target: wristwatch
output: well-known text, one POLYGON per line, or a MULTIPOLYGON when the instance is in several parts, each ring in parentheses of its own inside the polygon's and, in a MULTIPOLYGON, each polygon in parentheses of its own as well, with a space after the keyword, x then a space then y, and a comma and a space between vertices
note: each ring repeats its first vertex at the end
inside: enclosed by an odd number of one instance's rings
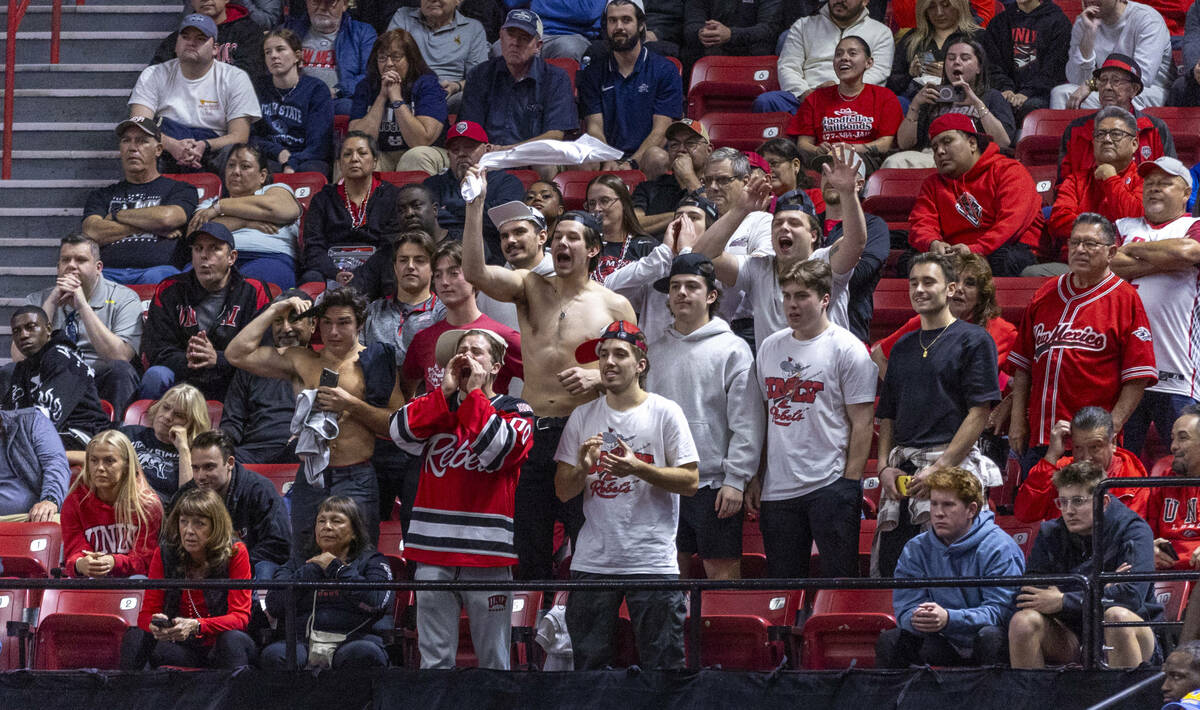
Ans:
POLYGON ((400 108, 404 105, 404 101, 393 101, 389 103, 389 107, 394 110, 398 110, 400 108))

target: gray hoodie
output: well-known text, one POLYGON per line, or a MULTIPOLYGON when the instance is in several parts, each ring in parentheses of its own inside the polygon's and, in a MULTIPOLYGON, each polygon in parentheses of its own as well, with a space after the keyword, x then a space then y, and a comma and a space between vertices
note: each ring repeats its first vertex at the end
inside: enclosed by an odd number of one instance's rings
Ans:
POLYGON ((699 456, 700 487, 717 487, 727 485, 741 491, 757 470, 764 437, 765 413, 762 400, 751 374, 753 357, 747 344, 732 332, 725 320, 715 318, 687 336, 669 326, 651 337, 648 352, 650 368, 647 378, 647 390, 675 401, 685 412, 699 456))

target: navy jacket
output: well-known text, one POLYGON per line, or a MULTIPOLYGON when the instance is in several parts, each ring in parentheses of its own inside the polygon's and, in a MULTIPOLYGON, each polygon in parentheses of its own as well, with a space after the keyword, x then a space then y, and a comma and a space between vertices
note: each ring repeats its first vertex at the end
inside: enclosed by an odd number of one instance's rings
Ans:
MULTIPOLYGON (((334 103, 334 109, 337 114, 349 115, 351 97, 359 83, 366 77, 371 52, 377 37, 376 30, 366 23, 353 20, 348 12, 343 14, 334 48, 339 80, 336 87, 337 93, 334 103)), ((292 31, 302 38, 306 36, 310 26, 309 18, 304 14, 290 16, 283 24, 283 27, 292 31)))
MULTIPOLYGON (((391 590, 349 591, 323 590, 316 593, 316 616, 313 627, 317 630, 338 633, 354 632, 353 637, 369 632, 373 623, 391 609, 393 594, 391 590)), ((290 561, 275 572, 274 580, 388 582, 392 580, 391 569, 385 556, 369 547, 344 564, 335 559, 323 570, 315 563, 290 561)), ((270 591, 266 598, 267 610, 274 618, 282 618, 285 613, 285 591, 270 591)), ((313 610, 314 594, 305 592, 297 595, 297 618, 304 624, 313 610)))
MULTIPOLYGON (((282 499, 269 480, 237 463, 234 468, 224 501, 231 518, 236 536, 246 545, 252 567, 260 561, 270 561, 281 565, 289 559, 291 534, 289 514, 282 499)), ((184 493, 198 487, 194 479, 179 488, 167 508, 169 512, 184 493)))

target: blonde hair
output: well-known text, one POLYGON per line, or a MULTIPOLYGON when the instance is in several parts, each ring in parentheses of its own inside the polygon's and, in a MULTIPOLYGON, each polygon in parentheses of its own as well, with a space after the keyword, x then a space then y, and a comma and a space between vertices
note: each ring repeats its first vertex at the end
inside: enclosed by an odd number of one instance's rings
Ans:
POLYGON ((179 527, 179 519, 184 515, 207 518, 213 528, 205 547, 205 564, 201 571, 206 575, 224 569, 232 555, 235 538, 232 521, 223 500, 214 491, 197 487, 189 490, 176 501, 163 527, 163 539, 175 550, 181 564, 186 568, 195 568, 196 564, 182 548, 179 527))
POLYGON ((205 397, 196 387, 188 384, 180 384, 172 387, 163 394, 161 398, 151 405, 147 411, 147 421, 152 423, 161 407, 165 404, 169 405, 174 410, 184 413, 188 421, 185 426, 189 443, 197 434, 212 429, 211 421, 205 397))
MULTIPOLYGON (((911 61, 913 57, 919 53, 933 48, 933 37, 934 29, 927 17, 928 6, 934 0, 917 0, 915 19, 915 27, 913 31, 913 40, 908 46, 908 52, 907 61, 911 61)), ((950 4, 958 10, 959 14, 958 25, 947 39, 947 43, 943 45, 948 48, 949 44, 957 34, 968 39, 982 29, 975 21, 972 8, 969 0, 949 0, 950 4)), ((985 68, 982 63, 987 59, 981 58, 981 75, 985 74, 985 68)))
POLYGON ((105 430, 92 437, 86 448, 84 466, 69 490, 83 487, 87 491, 86 495, 96 495, 90 464, 90 456, 95 449, 101 446, 109 446, 115 449, 123 460, 122 471, 117 487, 117 495, 112 507, 115 513, 116 523, 140 530, 148 526, 151 512, 155 510, 161 518, 162 505, 158 497, 146 482, 139 465, 136 453, 129 439, 118 430, 105 430))

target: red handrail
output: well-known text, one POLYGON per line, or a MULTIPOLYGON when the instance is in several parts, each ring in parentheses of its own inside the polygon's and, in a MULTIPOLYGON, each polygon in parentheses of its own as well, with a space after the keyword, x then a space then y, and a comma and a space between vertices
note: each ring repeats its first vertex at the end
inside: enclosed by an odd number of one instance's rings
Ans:
POLYGON ((61 19, 61 8, 62 0, 53 0, 52 6, 51 29, 50 60, 50 64, 59 64, 60 33, 61 19))
POLYGON ((5 83, 3 117, 3 138, 4 150, 0 170, 0 179, 11 179, 12 163, 12 137, 16 47, 16 33, 31 0, 8 0, 7 29, 5 55, 5 83))

